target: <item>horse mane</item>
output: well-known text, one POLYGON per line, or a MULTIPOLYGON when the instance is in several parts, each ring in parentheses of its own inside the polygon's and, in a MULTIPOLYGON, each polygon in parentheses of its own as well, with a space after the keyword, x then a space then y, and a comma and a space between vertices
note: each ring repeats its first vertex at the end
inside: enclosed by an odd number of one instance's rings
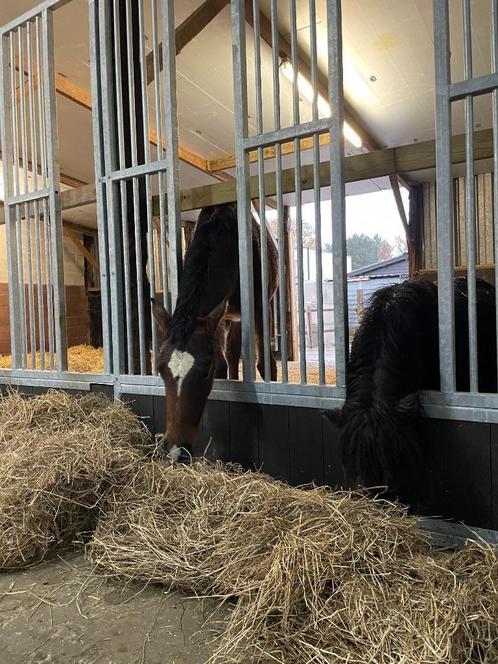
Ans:
MULTIPOLYGON (((419 394, 421 390, 439 390, 439 343, 437 285, 425 280, 420 279, 407 281, 381 289, 375 293, 365 311, 353 341, 347 377, 346 400, 341 413, 333 413, 331 419, 339 425, 344 468, 349 479, 368 485, 388 485, 398 497, 410 500, 410 493, 416 491, 417 481, 416 471, 422 450, 418 424, 420 412, 419 394)), ((496 391, 496 367, 493 350, 496 346, 494 338, 495 288, 481 279, 476 279, 480 391, 496 391)), ((457 382, 457 390, 469 390, 468 348, 467 279, 459 278, 454 281, 457 382)))
POLYGON ((234 205, 222 205, 203 208, 200 213, 191 243, 186 252, 179 287, 177 302, 168 330, 168 337, 171 344, 176 348, 183 349, 194 330, 199 313, 201 298, 206 283, 211 255, 220 235, 226 232, 231 227, 238 227, 232 223, 236 209, 234 205))

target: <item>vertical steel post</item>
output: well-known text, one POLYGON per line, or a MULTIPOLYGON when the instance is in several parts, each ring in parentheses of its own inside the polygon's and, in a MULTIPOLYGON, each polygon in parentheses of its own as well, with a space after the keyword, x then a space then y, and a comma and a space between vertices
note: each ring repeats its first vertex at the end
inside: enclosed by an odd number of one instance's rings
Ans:
POLYGON ((164 91, 164 107, 165 123, 168 133, 168 138, 166 146, 168 223, 171 273, 172 273, 171 288, 172 307, 175 306, 178 293, 178 284, 181 277, 182 265, 182 250, 179 184, 178 135, 177 120, 176 79, 176 50, 174 16, 174 0, 164 0, 162 7, 162 20, 163 30, 162 47, 164 91))
POLYGON ((340 0, 330 0, 328 7, 328 52, 329 102, 331 111, 330 122, 330 174, 333 254, 333 275, 336 381, 337 387, 346 387, 346 368, 349 352, 346 250, 344 159, 344 139, 343 134, 344 114, 342 45, 342 17, 340 0))
POLYGON ((454 272, 453 205, 451 162, 451 128, 452 124, 450 90, 450 49, 448 0, 433 0, 436 96, 436 143, 437 217, 438 281, 439 339, 441 391, 448 393, 455 391, 455 344, 454 333, 455 325, 453 276, 454 272))
POLYGON ((67 338, 65 296, 63 250, 62 222, 60 205, 59 154, 55 92, 54 60, 53 21, 52 9, 44 9, 42 15, 43 48, 44 64, 45 111, 48 151, 47 158, 47 174, 50 185, 49 201, 51 238, 53 262, 54 298, 55 332, 57 356, 57 368, 59 372, 67 371, 67 338))
POLYGON ((249 181, 250 174, 248 156, 243 142, 248 136, 247 68, 246 57, 246 41, 245 10, 243 0, 233 0, 231 4, 232 28, 232 48, 234 79, 234 100, 236 147, 237 202, 240 280, 241 290, 241 321, 243 372, 243 380, 250 382, 255 380, 255 358, 254 289, 252 238, 252 226, 249 181))

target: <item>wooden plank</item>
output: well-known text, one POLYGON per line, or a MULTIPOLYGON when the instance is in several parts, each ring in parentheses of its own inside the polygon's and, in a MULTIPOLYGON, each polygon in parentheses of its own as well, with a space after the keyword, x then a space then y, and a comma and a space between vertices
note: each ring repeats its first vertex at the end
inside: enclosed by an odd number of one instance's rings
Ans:
POLYGON ((196 455, 204 455, 211 460, 220 460, 227 461, 231 458, 230 451, 230 424, 229 403, 222 401, 208 400, 202 418, 202 427, 195 452, 196 455))
POLYGON ((239 464, 248 469, 258 469, 260 464, 259 439, 259 430, 258 423, 260 415, 260 406, 257 404, 238 402, 231 402, 229 405, 230 427, 230 435, 231 461, 239 464))
POLYGON ((484 181, 484 214, 485 236, 485 250, 484 263, 492 263, 494 260, 494 240, 493 217, 493 190, 492 173, 486 173, 481 176, 484 181))
POLYGON ((63 232, 71 241, 78 250, 90 264, 95 270, 99 271, 99 265, 96 259, 80 240, 72 229, 67 226, 63 226, 63 232))
POLYGON ((159 434, 164 434, 166 431, 166 401, 165 396, 153 396, 153 431, 156 435, 159 434))
POLYGON ((419 479, 418 496, 420 503, 418 508, 421 514, 461 520, 469 525, 486 528, 491 527, 492 520, 491 503, 491 432, 489 424, 448 420, 428 419, 423 419, 421 425, 422 435, 420 440, 424 441, 423 462, 420 467, 421 473, 419 479))
MULTIPOLYGON (((345 181, 352 182, 381 177, 395 173, 406 173, 435 167, 435 145, 434 140, 347 157, 345 161, 346 165, 345 181)), ((182 211, 196 210, 206 206, 232 202, 236 202, 236 182, 232 180, 226 182, 187 189, 181 192, 182 211)), ((65 210, 96 203, 95 184, 89 184, 70 190, 61 192, 61 208, 65 210)), ((489 129, 475 133, 476 159, 486 159, 492 157, 492 133, 489 129)), ((311 165, 304 165, 301 170, 302 190, 309 190, 313 188, 313 169, 311 165)), ((465 151, 461 147, 464 136, 454 136, 453 164, 462 163, 465 158, 465 151)), ((283 170, 283 193, 292 193, 295 189, 293 168, 283 170)), ((275 173, 265 173, 265 192, 269 197, 276 194, 275 173)), ((320 166, 320 184, 327 187, 330 183, 329 170, 329 162, 322 162, 320 166)), ((251 178, 251 198, 258 198, 257 175, 251 178)), ((158 198, 153 197, 154 215, 159 213, 158 198)), ((0 210, 0 224, 4 222, 3 210, 0 210)))
POLYGON ((495 424, 490 425, 491 433, 490 431, 491 439, 491 507, 492 513, 491 528, 498 530, 498 425, 495 424))
POLYGON ((288 480, 290 473, 289 444, 289 412, 290 408, 286 406, 262 405, 260 410, 259 429, 261 464, 262 471, 274 477, 284 480, 288 480))
POLYGON ((322 415, 319 409, 292 407, 289 410, 289 421, 290 469, 289 480, 292 485, 300 485, 310 483, 323 484, 324 479, 323 456, 323 450, 322 415))
POLYGON ((322 414, 322 432, 324 460, 323 465, 324 479, 324 483, 333 488, 345 488, 344 474, 342 464, 342 457, 339 439, 339 430, 336 424, 332 423, 325 414, 322 414))
POLYGON ((121 401, 127 405, 133 413, 134 413, 144 421, 144 423, 150 431, 154 431, 154 404, 152 395, 130 394, 121 394, 121 401))

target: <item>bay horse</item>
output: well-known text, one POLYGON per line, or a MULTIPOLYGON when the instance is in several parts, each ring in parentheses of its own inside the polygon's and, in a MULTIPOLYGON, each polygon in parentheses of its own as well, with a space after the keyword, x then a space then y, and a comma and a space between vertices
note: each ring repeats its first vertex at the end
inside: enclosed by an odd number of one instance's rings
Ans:
MULTIPOLYGON (((380 289, 375 293, 366 309, 353 339, 346 379, 346 397, 343 409, 327 413, 330 419, 338 425, 345 474, 349 485, 388 486, 394 496, 410 502, 417 492, 419 462, 421 458, 422 443, 419 425, 421 412, 419 394, 421 390, 440 390, 439 357, 438 294, 437 284, 421 279, 414 279, 380 289)), ((497 391, 495 302, 495 288, 482 280, 477 278, 478 374, 479 391, 492 393, 497 391)), ((454 282, 456 383, 457 391, 469 391, 469 352, 467 279, 458 277, 454 282)))
MULTIPOLYGON (((167 429, 164 437, 168 456, 174 461, 188 461, 192 455, 201 417, 215 378, 238 379, 241 347, 240 314, 240 292, 237 208, 234 203, 203 208, 200 212, 191 242, 186 252, 175 309, 171 317, 158 300, 152 300, 152 308, 158 332, 159 349, 156 367, 165 384, 167 429)), ((252 241, 254 272, 254 300, 257 360, 258 371, 263 378, 264 351, 261 267, 260 226, 252 215, 252 241)), ((269 314, 271 330, 272 318, 271 302, 276 292, 278 277, 278 252, 269 231, 267 237, 269 314)), ((270 356, 271 380, 276 380, 278 371, 272 350, 270 356)))

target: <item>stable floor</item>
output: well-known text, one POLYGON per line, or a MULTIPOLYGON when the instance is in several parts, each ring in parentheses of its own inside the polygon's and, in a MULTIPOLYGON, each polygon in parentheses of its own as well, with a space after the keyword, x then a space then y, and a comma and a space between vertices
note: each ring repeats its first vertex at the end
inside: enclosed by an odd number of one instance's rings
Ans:
POLYGON ((96 577, 80 552, 52 560, 25 571, 0 574, 0 636, 2 664, 191 664, 203 664, 215 650, 211 640, 220 632, 219 611, 213 616, 216 605, 213 601, 191 599, 180 594, 167 594, 158 586, 146 587, 111 583, 96 577))

